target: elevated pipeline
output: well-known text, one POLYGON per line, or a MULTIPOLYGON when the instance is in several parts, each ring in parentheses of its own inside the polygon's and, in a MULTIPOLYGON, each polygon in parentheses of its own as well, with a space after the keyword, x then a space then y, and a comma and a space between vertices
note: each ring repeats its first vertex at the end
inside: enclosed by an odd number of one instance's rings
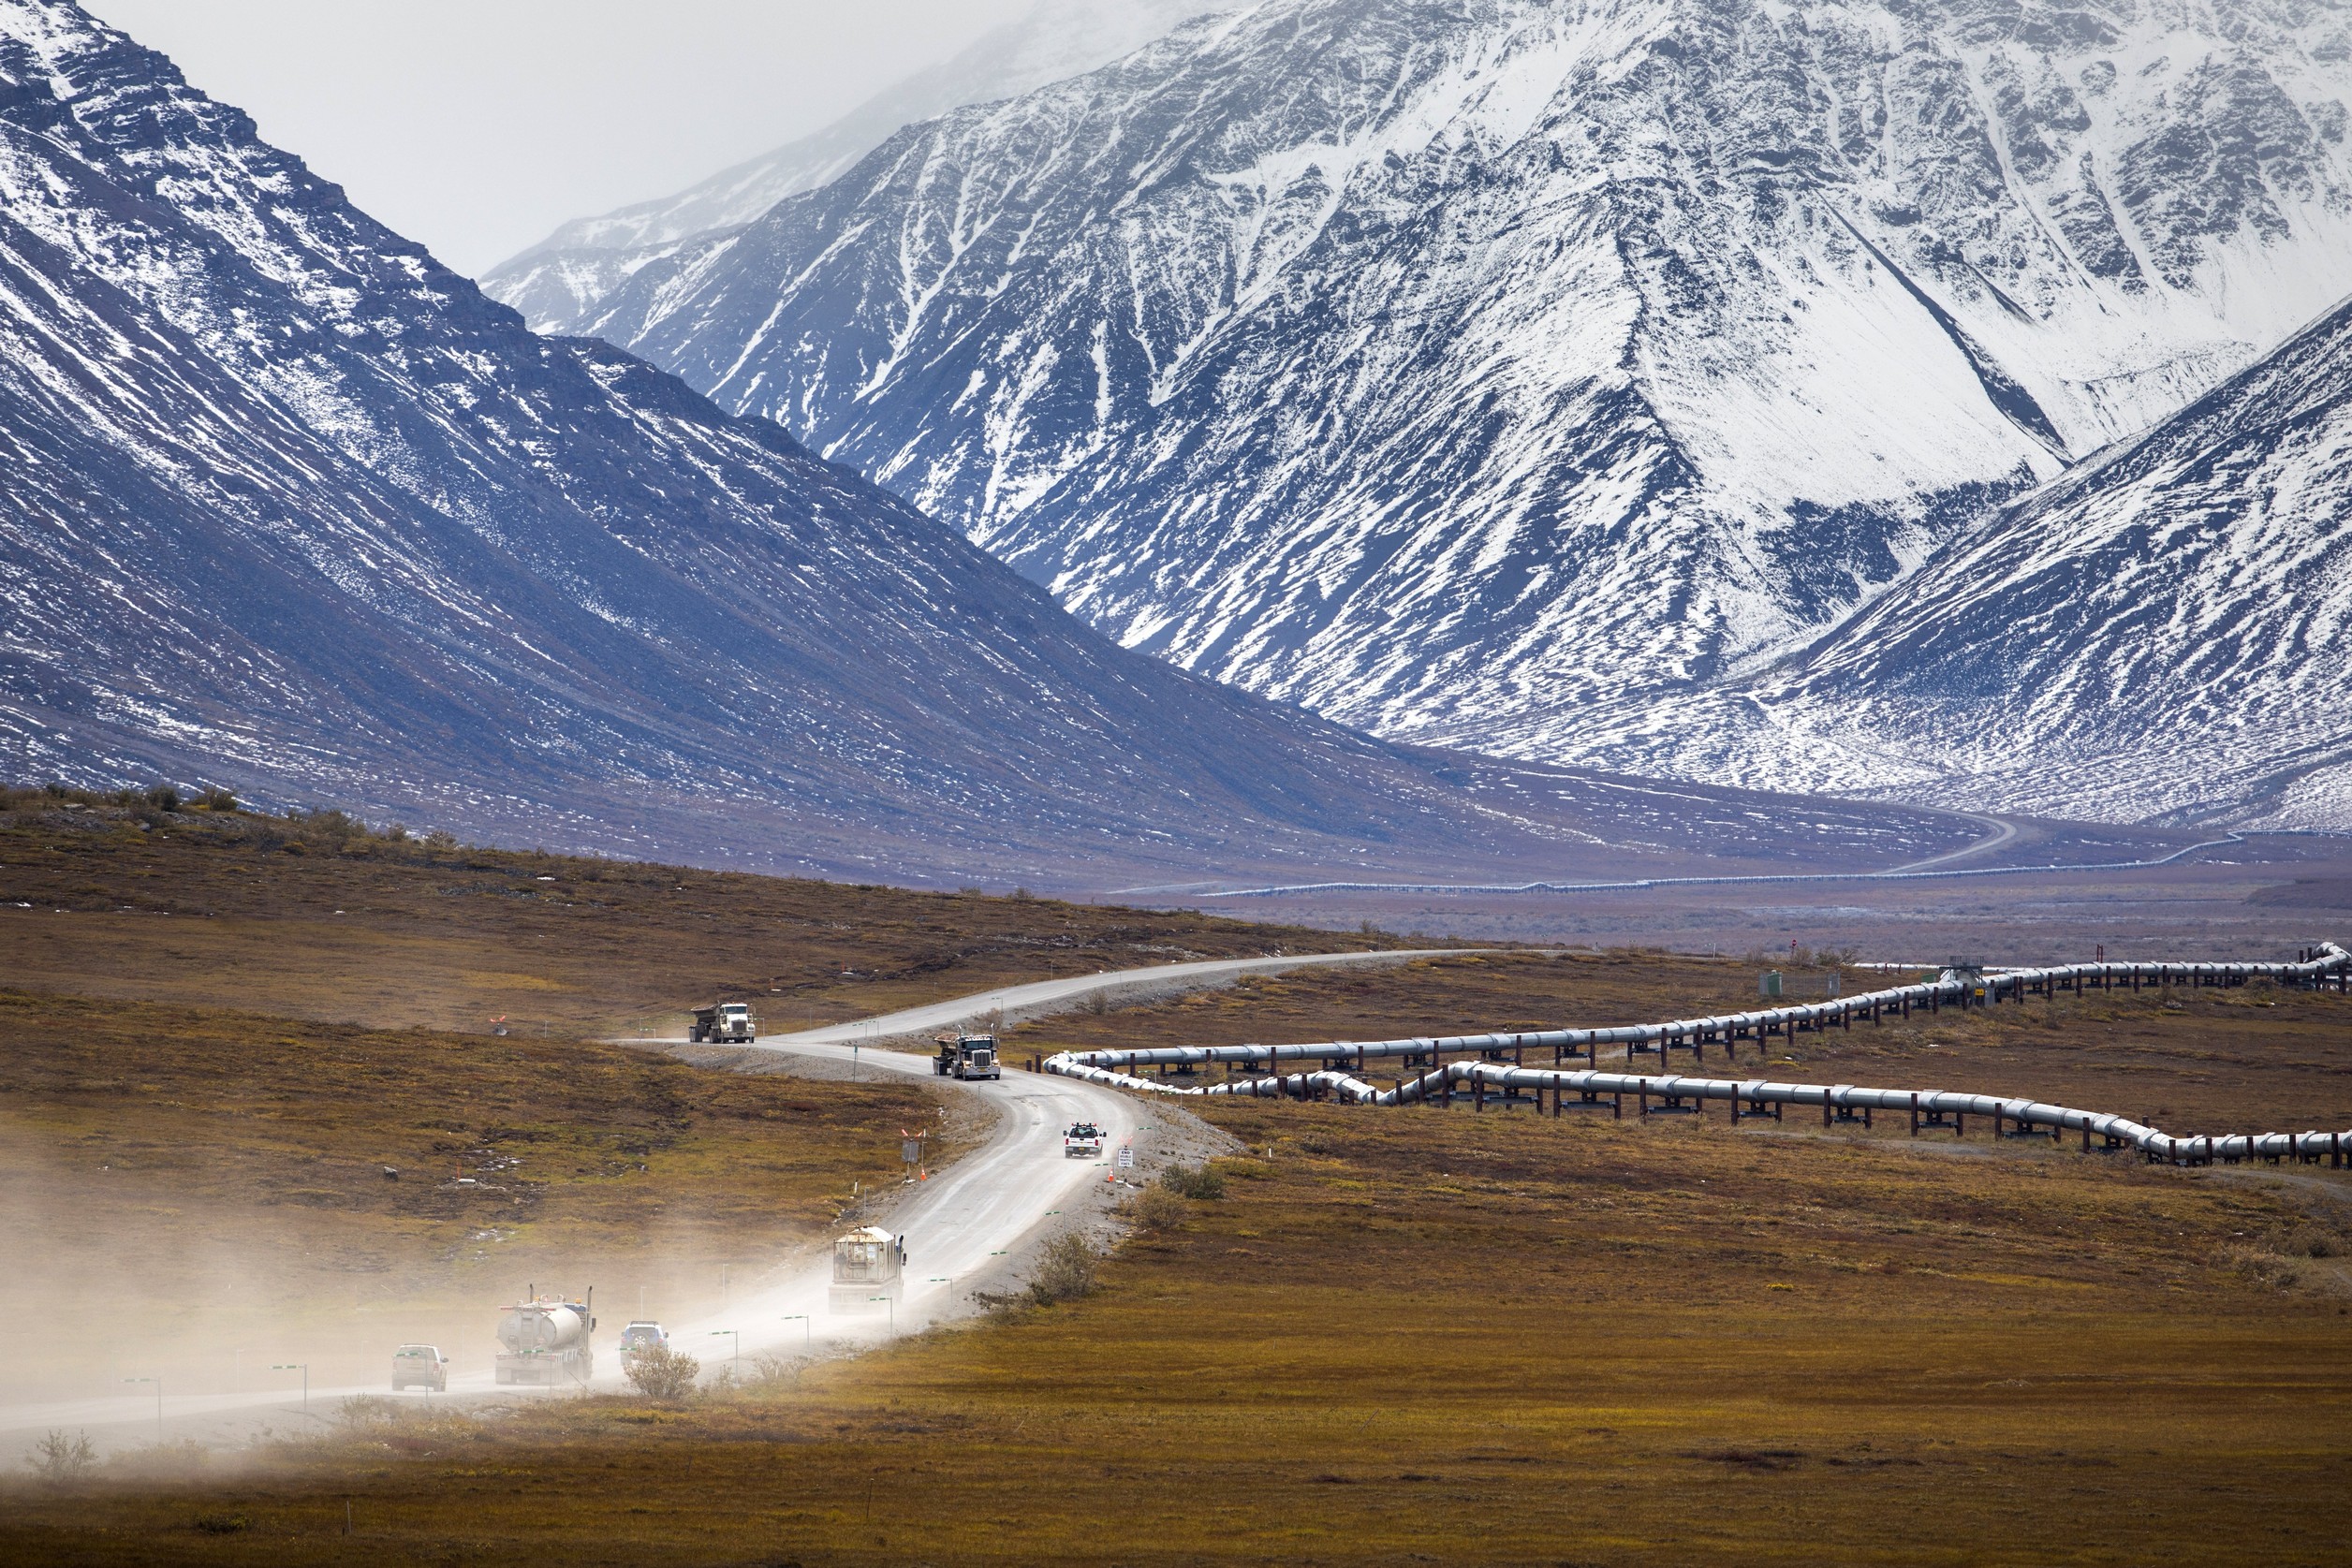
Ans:
POLYGON ((1685 1047, 1703 1056, 1704 1046, 1782 1035, 1952 1005, 1963 1007, 2130 986, 2237 986, 2260 977, 2288 985, 2352 990, 2352 953, 2330 942, 2286 962, 2106 962, 1970 975, 1948 970, 1938 979, 1816 1003, 1646 1025, 1285 1046, 1180 1047, 1057 1054, 1036 1064, 1042 1071, 1157 1094, 1321 1098, 1389 1107, 1451 1097, 1463 1085, 1481 1108, 1490 1087, 1509 1100, 1534 1090, 1538 1110, 1548 1092, 1557 1117, 1572 1092, 1584 1106, 1607 1096, 1619 1115, 1624 1095, 1677 1111, 1727 1101, 1734 1113, 1781 1115, 1787 1106, 1820 1106, 1825 1121, 1867 1119, 1879 1110, 1908 1113, 1914 1127, 1964 1126, 1967 1116, 1992 1119, 1996 1131, 2079 1133, 2086 1150, 2095 1136, 2105 1149, 2135 1149, 2155 1163, 2199 1164, 2254 1158, 2329 1161, 2340 1168, 2352 1154, 2352 1131, 2180 1136, 2114 1115, 2017 1098, 1947 1092, 1601 1072, 1595 1064, 1599 1047, 1624 1045, 1629 1053, 1685 1047), (1124 1069, 1218 1064, 1271 1069, 1285 1062, 1323 1063, 1316 1070, 1202 1086, 1168 1084, 1124 1069), (1401 1059, 1430 1070, 1384 1091, 1361 1076, 1369 1061, 1401 1059), (1553 1067, 1525 1066, 1527 1049, 1552 1049, 1553 1067), (1588 1066, 1572 1070, 1562 1065, 1569 1053, 1585 1055, 1588 1066), (1446 1062, 1446 1055, 1473 1052, 1485 1060, 1446 1062))

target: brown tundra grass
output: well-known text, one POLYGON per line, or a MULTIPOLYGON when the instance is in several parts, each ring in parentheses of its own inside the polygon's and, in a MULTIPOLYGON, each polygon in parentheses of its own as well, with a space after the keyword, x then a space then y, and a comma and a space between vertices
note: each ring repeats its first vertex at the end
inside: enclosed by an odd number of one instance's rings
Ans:
MULTIPOLYGON (((56 1492, 20 1480, 0 1517, 0 1556, 38 1562, 1118 1563, 2142 1563, 2156 1560, 2338 1562, 2352 1516, 2352 1297, 2345 1293, 2346 1177, 2307 1167, 2174 1171, 2032 1143, 1909 1139, 1897 1131, 1603 1119, 1222 1102, 1202 1108, 1250 1150, 1099 1267, 1095 1290, 671 1409, 615 1397, 407 1422, 365 1410, 337 1437, 56 1492)), ((2153 1112, 2200 1127, 2348 1125, 2346 1003, 2256 989, 2045 1004, 1775 1044, 1771 1076, 1988 1089, 2153 1112)), ((1065 1016, 1024 1032, 1022 1052, 1068 1044, 1306 1039, 1656 1018, 1754 994, 1752 971, 1654 955, 1453 959, 1401 970, 1261 981, 1172 1004, 1065 1016)))

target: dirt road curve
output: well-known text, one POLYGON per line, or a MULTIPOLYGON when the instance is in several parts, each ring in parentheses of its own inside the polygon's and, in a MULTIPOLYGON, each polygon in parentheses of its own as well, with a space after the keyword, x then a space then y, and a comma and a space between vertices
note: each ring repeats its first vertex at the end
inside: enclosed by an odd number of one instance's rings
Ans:
MULTIPOLYGON (((902 1299, 831 1311, 829 1261, 816 1257, 792 1277, 707 1318, 670 1326, 679 1345, 712 1367, 732 1357, 871 1341, 919 1328, 957 1311, 977 1285, 1009 1279, 1029 1249, 1065 1225, 1081 1224, 1115 1194, 1105 1178, 1119 1147, 1163 1112, 1107 1089, 1007 1067, 1002 1079, 958 1085, 990 1103, 1000 1114, 990 1141, 927 1181, 901 1192, 877 1222, 904 1238, 909 1268, 902 1299), (1077 1121, 1093 1121, 1106 1134, 1104 1160, 1065 1157, 1061 1133, 1077 1121)), ((929 1057, 859 1045, 864 1041, 929 1032, 1003 1008, 1008 1018, 1054 1011, 1099 990, 1214 984, 1239 975, 1339 963, 1394 962, 1423 954, 1389 952, 1203 961, 1120 971, 1007 988, 875 1018, 759 1041, 759 1048, 815 1058, 863 1073, 933 1074, 929 1057)), ((298 1429, 328 1420, 345 1397, 388 1393, 385 1384, 311 1388, 307 1416, 288 1392, 179 1396, 165 1392, 163 1435, 227 1444, 246 1440, 265 1427, 298 1429)), ((107 1448, 156 1441, 156 1403, 149 1389, 135 1395, 39 1404, 0 1404, 0 1454, 50 1429, 84 1430, 107 1448)), ((451 1379, 447 1396, 404 1395, 408 1399, 529 1398, 539 1391, 496 1386, 487 1372, 451 1379)), ((595 1387, 622 1386, 614 1343, 623 1314, 600 1314, 595 1387)), ((484 1304, 483 1336, 493 1332, 496 1303, 484 1304)), ((683 1029, 675 1037, 632 1043, 684 1044, 683 1029)))
MULTIPOLYGON (((1003 1010, 1007 1019, 1037 1016, 1066 1008, 1097 992, 1141 987, 1185 988, 1218 982, 1242 975, 1332 965, 1393 962, 1463 949, 1442 949, 1314 955, 1198 961, 1108 972, 1014 986, 867 1018, 764 1039, 761 1044, 781 1047, 823 1044, 849 1044, 870 1039, 929 1033, 1003 1010)), ((684 1042, 683 1030, 673 1040, 684 1042)))

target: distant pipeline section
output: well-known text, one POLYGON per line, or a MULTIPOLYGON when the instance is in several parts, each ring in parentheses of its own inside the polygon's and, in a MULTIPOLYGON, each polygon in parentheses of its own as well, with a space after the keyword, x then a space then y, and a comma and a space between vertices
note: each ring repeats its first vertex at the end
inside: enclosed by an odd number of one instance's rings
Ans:
POLYGON ((2342 1168, 2352 1157, 2352 1131, 2176 1136, 2120 1116, 2022 1099, 1955 1092, 1598 1071, 1599 1048, 1624 1046, 1629 1055, 1689 1048, 1698 1061, 1711 1043, 1733 1056, 1740 1040, 1756 1042, 1899 1016, 2100 990, 2154 986, 2235 987, 2257 978, 2303 988, 2352 990, 2352 952, 2328 942, 2291 962, 2101 962, 1973 975, 1948 971, 1935 980, 1810 1004, 1660 1023, 1592 1029, 1276 1046, 1184 1047, 1058 1054, 1033 1064, 1039 1070, 1118 1088, 1167 1094, 1336 1099, 1386 1107, 1451 1099, 1465 1091, 1481 1110, 1491 1091, 1512 1102, 1532 1090, 1539 1113, 1548 1092, 1554 1117, 1570 1107, 1605 1107, 1621 1116, 1625 1096, 1637 1098, 1641 1114, 1694 1112, 1713 1100, 1728 1104, 1734 1122, 1745 1116, 1781 1117, 1788 1106, 1818 1106, 1825 1121, 1870 1121, 1877 1111, 1908 1115, 1913 1133, 1936 1127, 1964 1133, 1966 1117, 1990 1118, 1996 1135, 2080 1134, 2082 1149, 2136 1150, 2153 1163, 2198 1165, 2255 1159, 2317 1161, 2342 1168), (1198 1087, 1142 1077, 1124 1069, 1156 1067, 1188 1073, 1202 1065, 1272 1069, 1285 1062, 1321 1063, 1316 1070, 1198 1087), (1428 1070, 1384 1090, 1362 1076, 1371 1060, 1396 1061, 1428 1070), (1526 1067, 1525 1053, 1552 1050, 1553 1066, 1526 1067), (1446 1056, 1472 1053, 1480 1060, 1448 1062, 1446 1056), (1584 1056, 1586 1067, 1567 1069, 1570 1055, 1584 1056))

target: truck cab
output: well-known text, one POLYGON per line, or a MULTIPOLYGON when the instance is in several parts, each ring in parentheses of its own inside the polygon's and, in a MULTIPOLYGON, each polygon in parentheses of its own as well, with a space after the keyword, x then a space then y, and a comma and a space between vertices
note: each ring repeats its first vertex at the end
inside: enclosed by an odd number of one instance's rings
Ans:
POLYGON ((755 1043, 757 1037, 757 1021, 748 1004, 734 1002, 714 1004, 694 1009, 688 1036, 691 1043, 755 1043))
POLYGON ((992 1035, 967 1035, 960 1033, 951 1037, 943 1034, 937 1038, 938 1050, 934 1060, 934 1074, 960 1079, 999 1079, 1001 1076, 996 1039, 992 1035))
POLYGON ((396 1392, 414 1386, 425 1387, 436 1392, 446 1391, 448 1377, 448 1359, 434 1345, 411 1343, 399 1346, 392 1356, 391 1387, 396 1392))

